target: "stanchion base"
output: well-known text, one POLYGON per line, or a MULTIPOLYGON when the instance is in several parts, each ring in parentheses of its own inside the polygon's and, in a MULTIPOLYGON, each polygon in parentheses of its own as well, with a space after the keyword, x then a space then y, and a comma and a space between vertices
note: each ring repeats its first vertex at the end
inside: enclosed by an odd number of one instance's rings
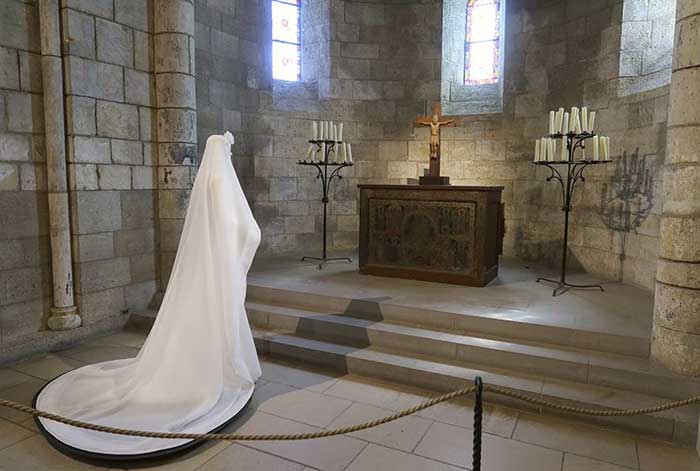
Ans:
MULTIPOLYGON (((43 425, 39 417, 34 417, 37 427, 41 433, 54 448, 63 454, 77 460, 90 464, 111 466, 117 463, 121 466, 142 466, 146 463, 174 458, 206 443, 206 440, 194 440, 180 445, 140 454, 118 454, 98 453, 81 449, 63 442, 47 430, 43 425)), ((234 422, 246 412, 253 396, 247 402, 236 414, 223 423, 206 433, 215 433, 219 432, 234 422)), ((37 397, 50 382, 37 392, 32 401, 32 407, 36 408, 37 397)))
POLYGON ((538 283, 543 282, 554 284, 557 285, 553 291, 552 296, 557 296, 564 293, 570 289, 600 289, 600 291, 605 292, 604 288, 599 284, 587 284, 583 285, 579 284, 574 284, 566 282, 562 282, 559 280, 555 280, 541 277, 536 280, 538 283))
POLYGON ((324 266, 331 262, 342 261, 352 263, 352 260, 348 257, 344 257, 322 258, 309 256, 305 256, 301 258, 302 263, 308 260, 314 260, 312 261, 320 262, 318 266, 318 270, 322 270, 324 266))

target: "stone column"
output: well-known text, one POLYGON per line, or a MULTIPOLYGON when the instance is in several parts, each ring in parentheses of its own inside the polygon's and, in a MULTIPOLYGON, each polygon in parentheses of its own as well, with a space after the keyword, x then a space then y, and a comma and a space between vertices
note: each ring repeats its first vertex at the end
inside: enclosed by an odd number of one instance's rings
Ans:
POLYGON ((39 0, 42 65, 43 97, 47 169, 47 180, 53 289, 53 303, 47 326, 52 330, 68 330, 81 326, 81 321, 74 299, 74 295, 69 217, 69 209, 67 189, 63 77, 60 36, 58 0, 39 0))
POLYGON ((196 170, 197 147, 196 142, 196 112, 194 62, 194 6, 191 0, 154 0, 154 48, 156 83, 158 158, 157 166, 158 186, 158 229, 160 272, 160 290, 164 291, 168 281, 183 224, 193 177, 196 170))
POLYGON ((677 6, 666 154, 664 172, 664 204, 661 223, 659 261, 658 261, 652 344, 652 358, 678 373, 700 376, 700 87, 700 2, 693 0, 678 0, 677 6))

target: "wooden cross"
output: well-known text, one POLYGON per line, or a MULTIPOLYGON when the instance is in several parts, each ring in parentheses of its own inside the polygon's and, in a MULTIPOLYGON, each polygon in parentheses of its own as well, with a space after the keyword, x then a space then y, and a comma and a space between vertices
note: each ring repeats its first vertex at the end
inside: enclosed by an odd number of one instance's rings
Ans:
POLYGON ((430 163, 427 175, 419 177, 419 184, 449 184, 449 177, 444 177, 440 175, 440 128, 444 126, 454 126, 455 119, 442 120, 446 117, 441 116, 441 104, 438 102, 433 104, 431 116, 426 116, 418 117, 415 122, 416 125, 426 126, 430 127, 430 149, 429 158, 430 163))

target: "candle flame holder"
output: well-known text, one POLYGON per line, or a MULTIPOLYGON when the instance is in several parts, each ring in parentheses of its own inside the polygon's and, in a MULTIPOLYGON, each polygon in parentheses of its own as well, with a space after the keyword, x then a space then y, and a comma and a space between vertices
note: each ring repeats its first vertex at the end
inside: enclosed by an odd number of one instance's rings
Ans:
POLYGON ((611 163, 611 160, 573 160, 576 149, 585 149, 585 141, 593 137, 596 133, 585 132, 579 134, 573 133, 563 134, 559 133, 546 136, 560 139, 566 136, 567 142, 568 160, 558 161, 548 161, 542 160, 533 162, 534 165, 544 166, 550 169, 550 176, 545 179, 549 182, 553 180, 558 182, 562 191, 562 210, 565 214, 563 235, 561 269, 560 276, 558 280, 541 277, 535 280, 539 283, 548 283, 556 285, 551 296, 556 296, 564 293, 570 289, 598 289, 605 291, 601 284, 574 284, 566 281, 569 223, 569 214, 572 209, 572 198, 576 183, 585 182, 584 171, 588 166, 611 163))
POLYGON ((309 260, 320 262, 317 269, 321 270, 324 266, 330 262, 336 261, 353 262, 349 257, 327 257, 327 208, 329 201, 329 192, 331 183, 335 178, 342 179, 340 172, 343 168, 354 166, 352 162, 340 161, 331 162, 329 159, 331 153, 335 153, 336 144, 342 144, 342 141, 325 140, 310 140, 309 143, 318 147, 318 150, 322 150, 325 143, 325 150, 322 161, 309 160, 301 160, 297 162, 297 165, 316 167, 317 173, 316 178, 321 181, 322 189, 323 218, 322 235, 322 252, 321 257, 305 256, 301 258, 302 262, 309 260))

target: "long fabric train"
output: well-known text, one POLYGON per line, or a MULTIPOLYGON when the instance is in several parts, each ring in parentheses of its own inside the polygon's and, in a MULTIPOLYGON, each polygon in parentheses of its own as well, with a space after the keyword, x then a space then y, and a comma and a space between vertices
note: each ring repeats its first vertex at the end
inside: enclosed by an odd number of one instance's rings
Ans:
MULTIPOLYGON (((251 332, 244 309, 247 274, 260 241, 260 233, 239 183, 230 159, 233 136, 227 134, 209 136, 203 159, 193 187, 179 247, 169 283, 155 323, 145 343, 135 358, 105 362, 82 367, 57 378, 47 385, 37 398, 37 408, 81 420, 118 427, 155 431, 188 432, 208 432, 232 418, 247 402, 261 373, 251 332)), ((85 451, 115 455, 143 454, 177 446, 188 442, 119 436, 84 430, 41 419, 48 432, 65 444, 85 451)))

